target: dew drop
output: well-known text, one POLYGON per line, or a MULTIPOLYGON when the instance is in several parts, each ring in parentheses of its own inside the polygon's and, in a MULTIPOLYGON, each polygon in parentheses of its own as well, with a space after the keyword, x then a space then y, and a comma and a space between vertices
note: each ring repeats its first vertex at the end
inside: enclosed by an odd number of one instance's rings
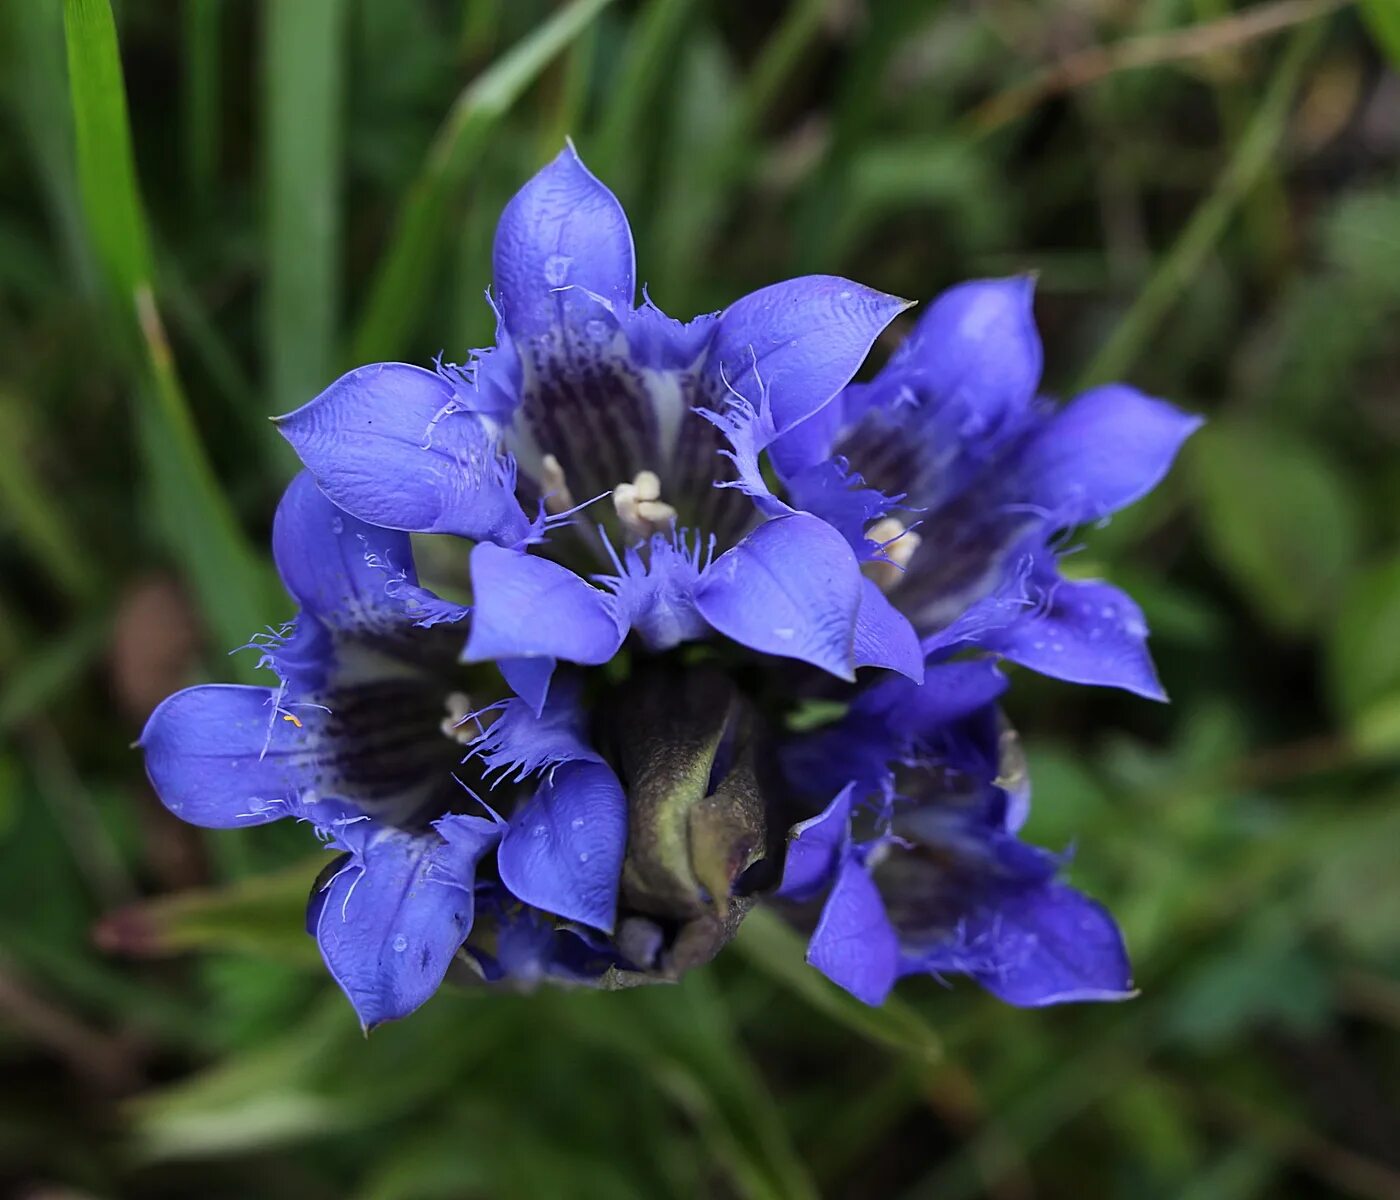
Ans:
POLYGON ((610 338, 610 331, 606 322, 597 318, 588 320, 585 324, 585 332, 589 339, 596 343, 604 343, 610 338))
POLYGON ((1043 640, 1037 640, 1032 643, 1032 649, 1039 651, 1044 649, 1046 644, 1043 640))
POLYGON ((578 859, 579 863, 586 863, 589 861, 590 855, 587 851, 579 852, 578 859))
POLYGON ((392 946, 395 953, 403 953, 408 948, 408 940, 404 935, 400 934, 393 939, 392 946))
POLYGON ((331 531, 337 536, 343 534, 344 530, 344 523, 342 518, 338 515, 332 517, 331 522, 331 531))
POLYGON ((564 286, 573 260, 570 256, 556 254, 548 256, 544 265, 544 271, 546 282, 552 287, 564 286))
POLYGON ((585 825, 585 818, 581 817, 575 817, 571 823, 571 827, 575 830, 581 830, 585 825))
POLYGON ((532 836, 537 838, 545 836, 547 833, 547 827, 543 824, 538 824, 532 828, 532 836))
POLYGON ((1052 644, 1051 650, 1056 653, 1062 653, 1064 650, 1064 644, 1057 642, 1052 644))
POLYGON ((795 637, 796 629, 786 627, 782 628, 775 628, 773 632, 778 637, 784 640, 790 640, 795 637))

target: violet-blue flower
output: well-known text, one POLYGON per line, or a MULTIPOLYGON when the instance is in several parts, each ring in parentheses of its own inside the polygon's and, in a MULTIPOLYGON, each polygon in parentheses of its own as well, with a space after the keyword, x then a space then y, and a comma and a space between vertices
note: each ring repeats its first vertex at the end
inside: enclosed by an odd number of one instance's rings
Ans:
POLYGON ((1063 860, 1018 839, 1030 797, 1013 736, 997 709, 1009 661, 1064 679, 1160 697, 1140 610, 1112 585, 1060 577, 1064 532, 1132 503, 1158 483, 1196 420, 1124 386, 1099 388, 1060 406, 1039 395, 1041 355, 1027 278, 969 283, 936 298, 881 372, 851 384, 877 338, 907 303, 831 275, 779 282, 683 324, 637 296, 631 232, 619 203, 568 148, 524 187, 503 212, 494 249, 496 344, 460 365, 375 364, 354 370, 278 424, 305 464, 278 511, 273 554, 301 614, 262 642, 274 687, 196 687, 168 699, 141 737, 154 787, 173 812, 199 824, 234 827, 289 816, 309 822, 343 854, 313 891, 309 921, 328 966, 367 1026, 411 1012, 449 975, 526 987, 545 981, 613 987, 676 977, 717 954, 755 903, 772 902, 811 931, 808 961, 863 1000, 879 1004, 899 976, 968 974, 1011 1004, 1033 1005, 1131 994, 1126 951, 1107 912, 1058 880, 1063 860), (411 534, 454 534, 461 542, 470 594, 458 605, 419 584, 409 541, 411 534), (798 719, 815 700, 836 716, 817 729, 798 719))

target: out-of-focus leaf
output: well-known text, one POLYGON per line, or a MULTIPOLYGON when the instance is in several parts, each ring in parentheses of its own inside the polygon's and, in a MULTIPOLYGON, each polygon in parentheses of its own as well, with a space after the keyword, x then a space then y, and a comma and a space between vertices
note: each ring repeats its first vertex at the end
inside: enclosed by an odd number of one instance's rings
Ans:
POLYGON ((267 296, 264 314, 271 405, 274 412, 285 412, 309 400, 331 381, 339 297, 342 84, 348 5, 342 0, 300 0, 291 4, 271 0, 263 6, 264 83, 266 88, 267 296))
POLYGON ((1400 876, 1395 869, 1396 851, 1400 844, 1400 798, 1393 795, 1375 811, 1318 829, 1309 863, 1313 873, 1304 899, 1309 918, 1321 924, 1342 945, 1379 963, 1391 962, 1400 950, 1400 876))
POLYGON ((160 521, 174 555, 190 574, 217 637, 228 647, 240 645, 268 620, 273 589, 267 570, 248 544, 210 466, 183 392, 154 300, 149 239, 138 192, 115 24, 108 0, 64 0, 70 90, 76 130, 78 174, 89 235, 103 268, 112 301, 131 346, 143 349, 146 368, 139 383, 137 422, 160 521))
POLYGON ((99 572, 71 527, 55 489, 45 488, 36 474, 26 424, 26 406, 8 393, 0 392, 0 484, 0 511, 11 518, 30 552, 57 584, 74 599, 94 598, 99 586, 99 572))
POLYGON ((608 89, 605 108, 596 134, 585 146, 594 170, 624 197, 630 193, 639 168, 636 152, 659 88, 678 51, 678 43, 695 0, 651 0, 629 30, 615 81, 608 89))
POLYGON ((21 669, 10 671, 0 684, 0 733, 7 732, 19 722, 35 714, 79 677, 103 651, 111 626, 110 618, 106 613, 74 625, 57 638, 29 656, 21 669))
POLYGON ((1376 44, 1388 58, 1393 66, 1400 70, 1400 5, 1394 0, 1362 0, 1360 10, 1363 20, 1376 44))
POLYGON ((1333 704, 1356 740, 1368 749, 1400 748, 1400 555, 1359 572, 1350 579, 1340 609, 1333 624, 1328 646, 1329 677, 1333 704))
POLYGON ((1305 1031, 1318 1028, 1327 1018, 1332 997, 1325 967, 1294 938, 1275 931, 1246 930, 1214 955, 1194 965, 1172 1007, 1169 1022, 1171 1035, 1197 1048, 1223 1046, 1257 1025, 1279 1023, 1305 1031))
POLYGON ((1330 464, 1320 447, 1294 438, 1261 422, 1217 421, 1200 432, 1185 454, 1207 538, 1220 568, 1244 591, 1259 615, 1283 632, 1303 632, 1337 601, 1345 578, 1355 560, 1360 543, 1359 514, 1346 479, 1330 464))
POLYGON ((220 887, 156 897, 110 913, 97 929, 98 941, 111 951, 142 956, 164 956, 193 950, 236 951, 286 962, 312 964, 318 961, 314 943, 304 930, 304 913, 308 894, 326 860, 319 858, 309 862, 299 862, 279 872, 249 877, 220 887))
POLYGON ((749 959, 751 963, 820 1012, 864 1038, 932 1064, 943 1058, 942 1040, 915 1010, 895 996, 877 1008, 861 1003, 806 964, 802 938, 773 913, 760 906, 746 918, 735 944, 749 959))
POLYGON ((284 1145, 356 1123, 362 1118, 344 1098, 328 1094, 318 1084, 326 1069, 358 1039, 352 1015, 337 996, 318 1006, 295 1030, 251 1052, 225 1059, 219 1065, 171 1086, 144 1095, 128 1108, 139 1157, 149 1161, 243 1153, 284 1145))
POLYGON ((441 240, 451 201, 484 150, 488 138, 508 110, 545 67, 582 32, 611 0, 573 0, 500 58, 463 91, 433 143, 423 170, 408 194, 353 337, 350 357, 352 365, 390 358, 400 352, 422 307, 441 252, 441 240))

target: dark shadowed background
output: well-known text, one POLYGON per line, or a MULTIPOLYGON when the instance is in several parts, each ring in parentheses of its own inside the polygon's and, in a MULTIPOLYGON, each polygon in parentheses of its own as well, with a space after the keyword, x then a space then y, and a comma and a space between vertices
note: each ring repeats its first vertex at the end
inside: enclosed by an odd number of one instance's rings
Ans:
POLYGON ((0 0, 0 1192, 27 1197, 427 1200, 466 1197, 1211 1198, 1400 1196, 1400 77, 1400 2, 1173 0, 466 0, 130 0, 116 5, 117 66, 108 0, 0 0), (1032 840, 1077 849, 1071 876, 1122 917, 1143 995, 1121 1006, 1020 1013, 966 985, 910 980, 886 1010, 863 1010, 804 968, 792 936, 758 918, 719 962, 677 986, 616 995, 446 995, 366 1041, 299 926, 316 844, 295 826, 201 835, 159 808, 131 745, 153 703, 184 682, 249 676, 254 656, 226 653, 290 614, 266 563, 269 518, 294 462, 265 417, 301 404, 351 364, 458 357, 490 340, 489 244, 501 204, 569 136, 633 215, 641 277, 664 310, 688 317, 783 276, 821 270, 921 300, 964 278, 1035 270, 1051 392, 1120 376, 1211 418, 1158 494, 1087 537, 1075 564, 1129 587, 1146 610, 1171 707, 1017 674, 1009 707, 1028 744, 1036 801, 1032 840))

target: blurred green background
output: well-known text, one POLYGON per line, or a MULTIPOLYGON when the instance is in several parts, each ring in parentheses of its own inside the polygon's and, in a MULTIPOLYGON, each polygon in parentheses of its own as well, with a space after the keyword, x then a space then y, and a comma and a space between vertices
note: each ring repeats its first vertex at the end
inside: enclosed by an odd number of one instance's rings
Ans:
POLYGON ((0 1194, 30 1197, 210 1197, 378 1200, 540 1197, 961 1197, 1400 1197, 1400 76, 1400 3, 1226 0, 182 0, 93 0, 0 0, 0 1194), (253 658, 225 653, 291 613, 266 564, 267 523, 294 461, 264 418, 298 405, 354 363, 463 355, 490 340, 489 244, 501 204, 569 136, 633 214, 641 276, 662 308, 686 317, 791 273, 833 271, 921 300, 966 277, 1036 270, 1051 390, 1119 376, 1211 417, 1159 494, 1085 538, 1076 565, 1127 585, 1146 609, 1171 707, 1018 675, 1009 706, 1031 750, 1034 841, 1079 847, 1072 877, 1122 917, 1143 995, 1124 1006, 1018 1013, 968 987, 909 981, 886 1010, 864 1011, 803 967, 792 937, 759 916, 719 962, 678 986, 617 995, 442 995, 413 1018, 364 1038, 298 924, 317 855, 305 830, 277 827, 205 836, 165 815, 130 744, 155 701, 187 681, 248 677, 253 658))

